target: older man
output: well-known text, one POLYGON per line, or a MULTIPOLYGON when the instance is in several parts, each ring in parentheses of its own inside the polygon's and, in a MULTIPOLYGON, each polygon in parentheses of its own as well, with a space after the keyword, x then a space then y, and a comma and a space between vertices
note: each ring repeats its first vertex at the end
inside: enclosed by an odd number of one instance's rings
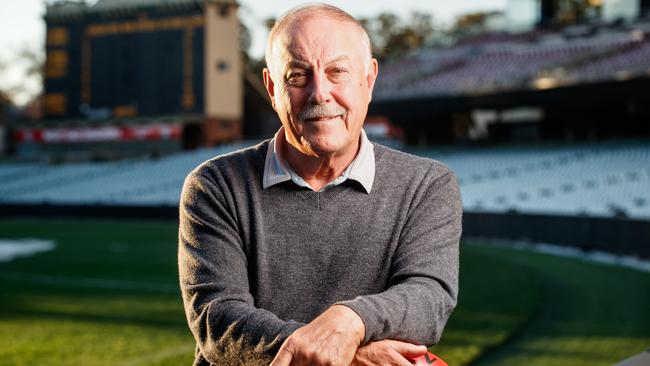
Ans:
POLYGON ((245 357, 265 362, 274 357, 272 365, 410 365, 409 359, 424 354, 426 346, 437 342, 457 299, 458 245, 461 228, 461 208, 458 187, 453 174, 441 163, 404 154, 370 142, 362 129, 378 71, 377 61, 371 57, 369 37, 356 20, 338 8, 322 4, 294 8, 279 19, 269 36, 264 77, 266 88, 283 125, 271 141, 204 162, 187 176, 181 199, 179 241, 179 272, 187 319, 197 342, 195 365, 251 364, 245 357))

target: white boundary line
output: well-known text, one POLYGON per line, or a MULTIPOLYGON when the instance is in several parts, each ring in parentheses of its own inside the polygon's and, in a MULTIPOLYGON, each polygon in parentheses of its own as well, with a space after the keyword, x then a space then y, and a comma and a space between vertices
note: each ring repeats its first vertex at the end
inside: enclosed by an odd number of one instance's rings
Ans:
POLYGON ((576 247, 545 243, 499 239, 495 239, 478 237, 466 237, 462 240, 470 243, 473 241, 483 241, 494 246, 532 252, 577 259, 588 263, 606 265, 631 269, 643 272, 650 273, 650 260, 645 260, 637 257, 618 255, 602 251, 585 251, 576 247))
POLYGON ((8 262, 16 258, 32 256, 39 253, 53 250, 56 246, 55 242, 51 240, 47 240, 27 238, 28 239, 0 239, 0 262, 8 262))

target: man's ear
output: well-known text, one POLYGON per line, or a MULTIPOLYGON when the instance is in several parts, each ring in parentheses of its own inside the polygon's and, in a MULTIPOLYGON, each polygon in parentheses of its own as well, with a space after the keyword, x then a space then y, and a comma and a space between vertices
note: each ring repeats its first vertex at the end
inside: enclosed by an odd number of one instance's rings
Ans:
POLYGON ((372 99, 372 94, 374 87, 378 74, 378 62, 376 58, 372 58, 368 69, 368 73, 366 77, 367 78, 368 92, 368 97, 369 97, 368 101, 369 103, 372 99))
POLYGON ((270 71, 268 68, 264 68, 263 71, 263 77, 264 85, 273 107, 275 109, 274 87, 274 83, 271 77, 270 71))

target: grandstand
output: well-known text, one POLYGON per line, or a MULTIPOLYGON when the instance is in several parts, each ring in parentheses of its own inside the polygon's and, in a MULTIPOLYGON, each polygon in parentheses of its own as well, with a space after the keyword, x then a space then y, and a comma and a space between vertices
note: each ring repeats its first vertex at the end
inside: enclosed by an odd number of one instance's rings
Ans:
POLYGON ((213 156, 234 150, 241 145, 233 144, 217 148, 196 150, 191 152, 177 154, 156 160, 125 160, 107 163, 84 163, 53 166, 45 164, 8 164, 0 166, 0 202, 40 204, 133 205, 147 205, 154 206, 177 205, 184 176, 199 163, 213 156))
POLYGON ((576 34, 576 27, 569 27, 554 31, 542 31, 536 30, 525 33, 509 35, 500 34, 486 35, 463 41, 452 47, 432 50, 422 50, 384 66, 377 82, 375 99, 379 101, 425 97, 463 95, 473 95, 562 86, 627 78, 648 76, 650 69, 650 21, 640 21, 627 25, 616 27, 582 26, 583 31, 576 34))
POLYGON ((448 144, 480 140, 495 142, 599 140, 604 141, 614 138, 637 138, 650 135, 650 50, 650 18, 636 18, 625 21, 598 21, 576 24, 539 27, 524 32, 510 33, 499 31, 484 33, 458 40, 454 45, 440 48, 423 48, 382 64, 369 111, 371 118, 385 117, 404 131, 404 140, 411 145, 448 144), (513 119, 506 117, 510 111, 524 109, 535 112, 513 119), (495 117, 486 122, 477 118, 486 111, 495 117), (485 133, 476 134, 477 127, 485 133))
MULTIPOLYGON (((646 142, 610 142, 606 143, 532 147, 463 148, 411 150, 417 154, 439 160, 450 166, 457 174, 460 182, 465 210, 470 212, 519 213, 535 213, 557 215, 581 215, 597 217, 623 217, 650 220, 650 145, 646 142)), ((214 156, 232 151, 248 144, 243 143, 182 153, 152 160, 128 160, 119 162, 66 164, 57 166, 42 164, 6 164, 0 166, 0 204, 15 204, 163 206, 177 206, 184 176, 198 164, 214 156)))
POLYGON ((650 219, 650 165, 650 145, 641 143, 637 144, 603 143, 605 144, 553 146, 542 148, 507 147, 495 149, 476 149, 445 154, 425 153, 430 157, 442 160, 456 171, 459 177, 465 209, 474 212, 510 212, 561 215, 582 215, 598 217, 625 217, 650 219))

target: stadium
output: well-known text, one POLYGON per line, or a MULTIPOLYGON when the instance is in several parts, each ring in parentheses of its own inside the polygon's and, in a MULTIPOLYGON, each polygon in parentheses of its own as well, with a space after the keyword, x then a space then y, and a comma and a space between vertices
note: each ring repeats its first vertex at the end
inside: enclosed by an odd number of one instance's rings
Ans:
MULTIPOLYGON (((452 365, 643 365, 625 360, 650 350, 650 174, 650 4, 646 1, 510 1, 505 13, 490 18, 497 26, 468 34, 442 46, 416 48, 382 64, 365 129, 371 140, 408 153, 437 160, 452 168, 459 181, 464 209, 459 302, 440 343, 430 349, 452 365), (521 6, 529 10, 530 17, 507 22, 521 6)), ((0 124, 4 138, 0 172, 0 365, 179 365, 193 362, 195 341, 188 330, 179 293, 177 260, 178 204, 184 177, 202 161, 262 142, 280 127, 258 78, 243 66, 236 2, 225 0, 100 0, 94 3, 59 1, 49 3, 44 19, 47 29, 41 119, 31 120, 12 117, 3 95, 0 101, 0 124)))

